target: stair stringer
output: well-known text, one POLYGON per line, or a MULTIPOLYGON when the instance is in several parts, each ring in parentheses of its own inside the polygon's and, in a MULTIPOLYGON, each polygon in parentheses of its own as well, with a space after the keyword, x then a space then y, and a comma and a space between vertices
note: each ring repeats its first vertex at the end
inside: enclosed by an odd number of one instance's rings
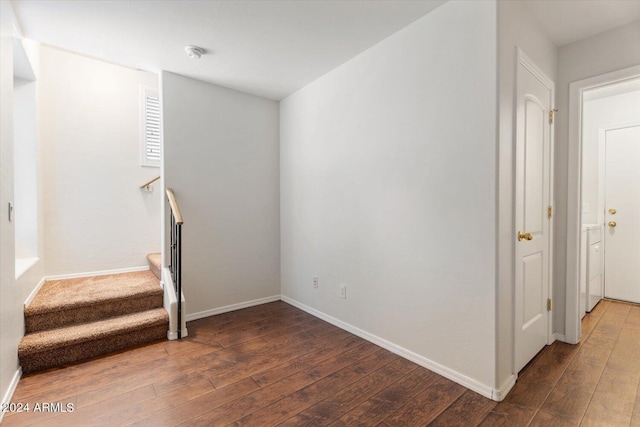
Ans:
MULTIPOLYGON (((171 274, 169 269, 165 267, 166 268, 162 268, 162 276, 161 285, 164 291, 163 305, 169 316, 169 329, 167 333, 167 338, 170 340, 175 340, 178 338, 177 317, 177 302, 176 293, 171 274)), ((188 336, 188 332, 186 326, 186 305, 183 291, 181 294, 182 313, 181 326, 182 338, 188 336)))

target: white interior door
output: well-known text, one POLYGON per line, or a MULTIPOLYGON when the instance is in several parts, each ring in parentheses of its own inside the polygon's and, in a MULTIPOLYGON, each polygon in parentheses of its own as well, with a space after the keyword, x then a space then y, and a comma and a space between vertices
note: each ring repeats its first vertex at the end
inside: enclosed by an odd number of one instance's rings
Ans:
POLYGON ((549 315, 547 308, 547 300, 549 295, 550 233, 550 222, 548 211, 550 204, 551 136, 550 112, 553 99, 553 83, 524 57, 519 62, 517 74, 516 162, 515 227, 514 236, 516 240, 515 291, 515 366, 516 372, 522 369, 548 342, 549 315))
POLYGON ((640 303, 640 125, 606 131, 605 144, 606 159, 605 165, 605 297, 640 303))

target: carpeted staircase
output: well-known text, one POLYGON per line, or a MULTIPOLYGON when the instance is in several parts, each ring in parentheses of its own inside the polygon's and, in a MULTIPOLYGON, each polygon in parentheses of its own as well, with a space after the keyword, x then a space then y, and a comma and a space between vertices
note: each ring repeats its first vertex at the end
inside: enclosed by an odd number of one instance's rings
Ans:
POLYGON ((163 291, 153 270, 159 271, 160 257, 150 253, 148 258, 152 267, 147 271, 59 280, 46 281, 31 303, 24 309, 26 333, 18 348, 19 359, 24 373, 31 372, 74 362, 129 347, 166 338, 169 318, 163 306, 163 291))

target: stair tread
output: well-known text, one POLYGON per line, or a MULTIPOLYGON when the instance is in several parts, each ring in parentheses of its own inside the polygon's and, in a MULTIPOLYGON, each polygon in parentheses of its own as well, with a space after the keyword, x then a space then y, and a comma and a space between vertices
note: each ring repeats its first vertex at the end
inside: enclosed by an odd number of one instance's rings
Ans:
POLYGON ((116 335, 131 331, 168 323, 169 319, 167 312, 163 307, 150 310, 114 317, 107 319, 83 324, 36 332, 25 335, 18 348, 19 355, 23 357, 29 354, 38 353, 61 347, 99 339, 107 336, 116 335))
POLYGON ((82 307, 102 304, 108 301, 115 301, 153 295, 162 295, 163 292, 158 280, 152 272, 148 270, 143 271, 69 279, 47 280, 30 304, 26 306, 24 312, 25 316, 68 310, 77 307, 82 307))

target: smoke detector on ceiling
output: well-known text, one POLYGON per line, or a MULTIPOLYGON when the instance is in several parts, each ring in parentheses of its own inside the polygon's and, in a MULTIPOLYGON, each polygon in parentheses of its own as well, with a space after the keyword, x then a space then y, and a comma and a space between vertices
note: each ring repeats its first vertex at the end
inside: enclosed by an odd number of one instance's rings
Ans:
POLYGON ((185 47, 185 51, 189 57, 189 58, 194 59, 199 59, 204 53, 204 49, 200 47, 192 45, 190 45, 185 47))

